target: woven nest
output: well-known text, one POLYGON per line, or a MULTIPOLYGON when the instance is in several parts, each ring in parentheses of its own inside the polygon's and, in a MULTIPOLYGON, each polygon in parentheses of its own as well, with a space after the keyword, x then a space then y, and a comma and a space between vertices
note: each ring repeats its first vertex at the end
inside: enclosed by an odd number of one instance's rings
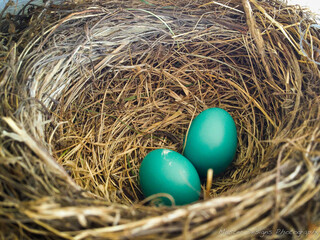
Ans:
POLYGON ((0 121, 0 226, 2 239, 193 239, 197 238, 220 239, 290 239, 297 238, 316 239, 320 237, 319 191, 320 151, 320 78, 319 63, 320 33, 310 13, 296 6, 289 6, 278 1, 231 0, 227 1, 174 1, 151 2, 141 1, 126 3, 122 1, 68 3, 60 6, 32 7, 16 16, 8 15, 1 20, 0 121), (236 122, 238 137, 237 154, 232 164, 224 174, 214 177, 210 193, 204 195, 205 183, 200 201, 186 206, 156 207, 149 203, 152 198, 144 199, 139 187, 138 175, 140 162, 152 149, 167 148, 181 152, 184 137, 193 118, 209 107, 219 107, 228 111, 236 122))

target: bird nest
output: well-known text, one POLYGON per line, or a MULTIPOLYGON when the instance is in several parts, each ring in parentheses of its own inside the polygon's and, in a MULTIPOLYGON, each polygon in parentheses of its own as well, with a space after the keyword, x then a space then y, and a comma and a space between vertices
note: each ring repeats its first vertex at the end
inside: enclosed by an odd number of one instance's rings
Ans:
POLYGON ((183 239, 257 239, 269 237, 289 239, 301 237, 316 238, 320 236, 319 194, 320 148, 320 77, 319 64, 320 32, 309 12, 297 6, 289 6, 279 1, 234 0, 226 1, 181 1, 171 1, 122 1, 65 3, 61 5, 33 6, 15 16, 8 15, 1 20, 0 121, 0 194, 1 238, 6 239, 183 239), (221 107, 231 114, 237 126, 238 146, 235 159, 225 173, 214 177, 211 188, 203 182, 200 200, 186 206, 156 207, 151 204, 152 197, 144 199, 139 186, 138 172, 141 161, 152 149, 167 148, 182 152, 183 140, 192 119, 202 111, 212 107, 221 107), (206 188, 211 190, 204 194, 206 188))

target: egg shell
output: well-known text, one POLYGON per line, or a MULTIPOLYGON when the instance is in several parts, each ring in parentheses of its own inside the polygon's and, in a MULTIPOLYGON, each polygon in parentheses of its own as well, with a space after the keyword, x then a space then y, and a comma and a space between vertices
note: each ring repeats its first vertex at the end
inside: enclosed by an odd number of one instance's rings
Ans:
MULTIPOLYGON (((141 189, 145 197, 147 197, 159 193, 166 193, 171 195, 174 199, 176 205, 183 205, 191 203, 198 200, 201 192, 201 185, 199 176, 196 170, 189 160, 179 153, 168 149, 158 149, 150 152, 143 160, 140 167, 139 176, 141 189)), ((167 198, 161 196, 160 202, 166 205, 171 205, 171 201, 167 198)))
POLYGON ((215 176, 225 171, 235 157, 237 145, 237 132, 235 122, 229 113, 223 109, 219 108, 210 108, 200 113, 192 122, 185 139, 183 155, 190 160, 197 170, 201 178, 205 178, 209 167, 213 169, 215 176))

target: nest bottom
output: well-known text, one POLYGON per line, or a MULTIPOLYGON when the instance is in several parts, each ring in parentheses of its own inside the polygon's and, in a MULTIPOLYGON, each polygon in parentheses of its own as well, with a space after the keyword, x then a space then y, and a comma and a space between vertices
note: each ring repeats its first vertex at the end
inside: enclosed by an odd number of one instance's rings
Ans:
MULTIPOLYGON (((53 146, 53 155, 58 161, 70 174, 79 186, 111 201, 127 204, 137 203, 143 199, 138 184, 137 178, 141 161, 151 150, 159 148, 168 148, 181 153, 183 140, 190 122, 200 111, 210 107, 221 107, 229 111, 237 123, 239 138, 239 146, 237 155, 233 164, 225 174, 214 178, 214 185, 211 191, 211 196, 216 196, 255 177, 267 169, 273 168, 276 161, 270 161, 270 155, 274 153, 274 146, 268 142, 262 144, 260 140, 267 140, 275 129, 271 124, 265 129, 265 116, 256 114, 255 111, 239 93, 237 89, 233 89, 227 84, 217 83, 214 88, 205 82, 185 82, 181 85, 181 76, 176 76, 177 69, 170 69, 165 65, 158 68, 132 70, 115 77, 111 76, 97 85, 93 83, 89 84, 78 93, 75 99, 64 96, 54 112, 58 117, 60 125, 54 132, 48 130, 48 136, 57 136, 52 140, 53 146), (166 73, 160 70, 167 67, 166 73), (64 102, 71 102, 68 107, 64 102), (261 133, 262 129, 266 134, 261 133)), ((198 70, 198 66, 192 66, 192 59, 188 65, 195 68, 191 70, 198 70)), ((161 59, 158 61, 170 62, 170 59, 161 59)), ((204 79, 204 76, 197 76, 198 79, 204 79)), ((71 87, 70 92, 75 92, 71 87)))

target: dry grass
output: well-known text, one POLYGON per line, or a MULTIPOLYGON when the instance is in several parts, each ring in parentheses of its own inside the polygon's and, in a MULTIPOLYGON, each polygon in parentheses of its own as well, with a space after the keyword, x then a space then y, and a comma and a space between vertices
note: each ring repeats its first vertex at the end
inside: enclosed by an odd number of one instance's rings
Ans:
POLYGON ((304 232, 301 236, 309 239, 320 237, 319 195, 320 133, 320 92, 318 59, 320 34, 305 10, 276 1, 258 2, 254 0, 208 1, 181 1, 173 2, 168 1, 154 2, 134 1, 129 4, 118 1, 95 3, 82 2, 34 9, 32 17, 8 17, 0 23, 2 39, 0 46, 1 67, 0 74, 1 119, 0 126, 0 221, 1 237, 5 239, 99 239, 103 238, 188 239, 202 238, 221 239, 298 238, 299 231, 318 231, 313 234, 304 232), (236 159, 224 175, 214 177, 209 196, 202 196, 199 202, 183 207, 152 207, 142 196, 137 179, 140 163, 147 153, 156 148, 168 148, 181 152, 183 140, 191 120, 202 111, 211 107, 224 107, 233 117, 237 126, 239 144, 236 159))

